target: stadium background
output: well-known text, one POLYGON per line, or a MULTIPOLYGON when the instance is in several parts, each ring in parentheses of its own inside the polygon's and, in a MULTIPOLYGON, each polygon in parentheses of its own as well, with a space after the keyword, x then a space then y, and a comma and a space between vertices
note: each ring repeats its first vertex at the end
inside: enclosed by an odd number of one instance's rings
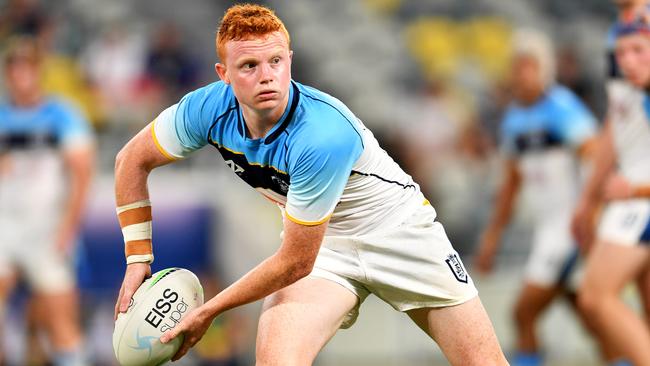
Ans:
MULTIPOLYGON (((292 34, 294 80, 313 85, 340 98, 375 132, 384 147, 421 185, 471 272, 472 254, 488 214, 500 172, 497 150, 499 118, 510 97, 507 77, 510 37, 518 27, 535 28, 549 35, 556 43, 559 81, 574 90, 601 118, 604 108, 605 34, 616 13, 612 1, 510 0, 366 0, 360 1, 277 0, 260 2, 275 9, 292 34)), ((36 35, 49 48, 45 68, 45 86, 49 92, 65 95, 78 103, 95 128, 99 148, 98 165, 79 255, 79 271, 88 351, 96 365, 112 365, 111 335, 113 303, 124 268, 120 232, 114 215, 112 167, 117 150, 135 133, 188 90, 216 80, 214 38, 217 21, 231 2, 210 0, 50 0, 0 0, 0 44, 16 32, 36 35)), ((276 249, 282 224, 277 209, 237 179, 211 149, 204 149, 188 160, 156 171, 150 180, 154 212, 155 270, 170 266, 187 266, 202 275, 208 292, 233 281, 276 249)), ((405 317, 374 298, 368 299, 354 328, 340 332, 318 357, 317 365, 417 365, 446 364, 434 344, 405 317)), ((491 277, 473 275, 506 353, 514 345, 510 313, 529 246, 527 208, 522 206, 500 252, 498 269, 491 277)), ((252 364, 256 320, 259 302, 231 312, 220 319, 203 346, 180 364, 198 364, 200 359, 234 358, 244 365, 252 364)), ((562 302, 555 304, 544 319, 542 338, 550 365, 598 365, 596 349, 562 302)), ((4 341, 17 365, 24 349, 22 308, 28 291, 22 290, 12 300, 4 341)), ((220 365, 217 361, 201 361, 205 364, 220 365)))

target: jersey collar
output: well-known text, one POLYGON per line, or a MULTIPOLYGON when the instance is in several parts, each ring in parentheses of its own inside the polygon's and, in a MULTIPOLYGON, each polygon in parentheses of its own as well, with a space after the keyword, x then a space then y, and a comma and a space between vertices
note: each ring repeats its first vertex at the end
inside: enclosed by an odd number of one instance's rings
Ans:
MULTIPOLYGON (((267 136, 261 139, 251 140, 249 141, 263 142, 268 145, 275 141, 279 137, 282 132, 284 132, 291 121, 293 117, 300 98, 300 93, 296 84, 292 79, 289 94, 289 101, 288 106, 281 117, 267 135, 267 136)), ((246 136, 245 124, 241 109, 238 102, 235 97, 236 104, 238 111, 238 128, 242 136, 246 136)))

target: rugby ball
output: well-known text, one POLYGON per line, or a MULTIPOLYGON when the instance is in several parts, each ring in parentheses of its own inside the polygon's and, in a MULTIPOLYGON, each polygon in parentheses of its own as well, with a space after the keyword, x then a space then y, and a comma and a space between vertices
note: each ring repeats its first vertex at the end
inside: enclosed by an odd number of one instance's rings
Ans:
POLYGON ((159 339, 166 331, 172 329, 190 312, 203 304, 204 300, 203 290, 197 277, 191 271, 180 268, 168 268, 155 273, 149 279, 145 280, 135 293, 126 312, 118 314, 113 334, 113 347, 118 363, 123 366, 156 366, 167 362, 176 353, 183 341, 182 334, 167 344, 162 344, 159 339))

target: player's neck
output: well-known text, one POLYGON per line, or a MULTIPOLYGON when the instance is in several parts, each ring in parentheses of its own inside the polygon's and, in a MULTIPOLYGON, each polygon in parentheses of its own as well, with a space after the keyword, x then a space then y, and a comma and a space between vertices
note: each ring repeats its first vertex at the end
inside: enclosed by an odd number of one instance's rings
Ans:
POLYGON ((32 107, 38 105, 42 100, 43 96, 40 91, 31 91, 33 92, 19 93, 14 94, 11 98, 11 102, 16 106, 26 108, 32 107))
POLYGON ((289 93, 286 93, 285 100, 281 103, 276 108, 268 110, 256 110, 242 104, 242 112, 245 122, 247 137, 254 139, 259 139, 264 138, 267 134, 277 123, 281 118, 288 105, 289 93))

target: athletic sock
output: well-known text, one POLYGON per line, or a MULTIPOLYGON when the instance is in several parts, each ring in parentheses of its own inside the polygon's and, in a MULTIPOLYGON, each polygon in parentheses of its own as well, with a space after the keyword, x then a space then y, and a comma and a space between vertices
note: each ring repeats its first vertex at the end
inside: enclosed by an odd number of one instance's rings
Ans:
POLYGON ((513 366, 541 366, 543 361, 541 355, 538 353, 532 353, 518 352, 515 356, 513 366))
POLYGON ((80 350, 71 350, 69 351, 55 351, 53 355, 53 362, 55 366, 84 366, 88 365, 83 354, 80 350))

